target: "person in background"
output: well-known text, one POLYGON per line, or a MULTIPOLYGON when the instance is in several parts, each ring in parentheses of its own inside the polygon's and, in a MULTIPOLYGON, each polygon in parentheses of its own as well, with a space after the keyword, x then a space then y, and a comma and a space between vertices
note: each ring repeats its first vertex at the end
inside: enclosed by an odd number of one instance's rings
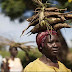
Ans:
POLYGON ((3 58, 3 63, 2 68, 3 70, 1 71, 8 72, 22 72, 23 70, 23 68, 21 62, 19 58, 16 58, 16 57, 18 53, 17 47, 11 47, 10 45, 9 51, 11 56, 9 58, 7 57, 8 58, 3 58))
POLYGON ((37 34, 36 39, 36 40, 38 47, 39 51, 42 53, 42 57, 41 57, 30 63, 25 67, 24 72, 71 72, 71 70, 65 67, 65 65, 58 60, 58 55, 61 49, 61 44, 59 38, 59 36, 56 31, 50 31, 52 30, 49 31, 47 30, 43 32, 37 34))
POLYGON ((1 68, 2 60, 2 55, 0 55, 0 70, 1 72, 1 68))

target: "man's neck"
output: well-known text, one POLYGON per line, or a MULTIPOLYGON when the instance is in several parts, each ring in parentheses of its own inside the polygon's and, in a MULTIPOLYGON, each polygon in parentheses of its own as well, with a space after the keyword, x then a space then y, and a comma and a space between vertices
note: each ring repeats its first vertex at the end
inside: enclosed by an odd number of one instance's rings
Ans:
POLYGON ((13 61, 15 57, 13 56, 10 57, 13 61))
POLYGON ((44 54, 40 59, 41 61, 49 66, 53 66, 59 68, 57 58, 55 57, 50 58, 52 57, 46 57, 44 54))
POLYGON ((42 58, 50 62, 58 63, 56 62, 58 61, 56 56, 47 56, 43 55, 42 58))

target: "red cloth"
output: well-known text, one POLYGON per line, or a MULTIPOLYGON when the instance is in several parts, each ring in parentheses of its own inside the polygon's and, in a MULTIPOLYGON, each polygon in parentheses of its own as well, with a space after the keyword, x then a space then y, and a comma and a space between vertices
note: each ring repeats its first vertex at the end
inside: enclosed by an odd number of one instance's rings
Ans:
POLYGON ((36 38, 36 42, 38 46, 39 49, 41 44, 44 40, 45 40, 46 36, 50 35, 52 31, 52 35, 57 35, 57 32, 52 30, 53 31, 49 30, 50 31, 47 30, 43 32, 37 34, 36 38))

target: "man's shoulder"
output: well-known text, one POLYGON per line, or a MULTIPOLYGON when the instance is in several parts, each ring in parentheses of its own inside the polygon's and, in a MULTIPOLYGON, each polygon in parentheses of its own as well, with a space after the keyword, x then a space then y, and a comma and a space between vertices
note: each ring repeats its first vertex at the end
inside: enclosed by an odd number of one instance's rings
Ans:
POLYGON ((24 72, 28 71, 32 70, 31 71, 36 69, 38 65, 38 61, 37 63, 38 59, 37 59, 35 60, 32 62, 31 62, 25 67, 24 72))
POLYGON ((16 60, 20 60, 20 58, 15 58, 16 60))
POLYGON ((66 67, 62 62, 58 61, 59 66, 62 67, 66 67))
POLYGON ((67 70, 69 72, 71 72, 71 70, 66 67, 62 62, 58 61, 60 67, 67 70))
POLYGON ((34 60, 34 61, 29 63, 26 67, 29 66, 27 67, 31 66, 30 67, 35 65, 38 64, 38 59, 34 60))

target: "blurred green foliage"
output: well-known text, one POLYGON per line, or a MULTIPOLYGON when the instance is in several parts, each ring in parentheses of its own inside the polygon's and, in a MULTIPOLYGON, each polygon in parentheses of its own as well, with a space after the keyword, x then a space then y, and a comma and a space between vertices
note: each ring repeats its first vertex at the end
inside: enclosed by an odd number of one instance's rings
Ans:
MULTIPOLYGON (((30 51, 29 52, 29 60, 26 59, 26 56, 24 51, 18 51, 18 53, 17 57, 20 58, 24 69, 26 66, 27 65, 31 62, 38 58, 42 56, 42 55, 38 50, 36 47, 35 49, 34 49, 30 51)), ((69 62, 71 61, 66 60, 64 63, 66 67, 67 65, 67 69, 68 68, 72 69, 72 63, 69 62)), ((0 54, 4 57, 8 56, 9 57, 10 56, 9 52, 4 51, 0 51, 0 54)), ((72 52, 72 48, 70 48, 71 53, 72 52)))
POLYGON ((68 2, 68 0, 55 0, 59 3, 58 7, 63 8, 67 8, 67 10, 72 10, 72 2, 68 2))
POLYGON ((2 2, 2 9, 5 14, 6 15, 10 17, 12 18, 10 19, 15 19, 19 17, 23 14, 25 9, 25 5, 23 1, 21 0, 4 0, 6 1, 2 2))
MULTIPOLYGON (((9 57, 10 57, 10 53, 7 51, 0 51, 0 55, 1 54, 3 58, 8 56, 9 57)), ((22 60, 25 55, 25 52, 23 51, 19 51, 17 57, 18 57, 22 60)))
POLYGON ((69 48, 70 52, 72 52, 72 48, 69 48))
POLYGON ((7 16, 9 16, 11 20, 17 19, 17 18, 21 17, 24 13, 26 9, 30 9, 34 7, 32 1, 26 0, 3 0, 1 3, 2 12, 7 16))
MULTIPOLYGON (((24 16, 23 15, 26 10, 34 10, 36 8, 37 4, 36 4, 31 0, 3 0, 0 2, 2 10, 2 11, 5 15, 9 16, 11 20, 12 20, 22 17, 20 16, 24 16)), ((70 3, 69 4, 68 0, 42 0, 44 4, 46 1, 53 3, 51 4, 55 3, 59 3, 57 5, 57 7, 62 8, 68 8, 68 10, 72 10, 71 5, 72 7, 72 2, 70 3)))
MULTIPOLYGON (((29 60, 26 59, 26 56, 24 51, 18 51, 18 53, 17 57, 20 58, 23 66, 24 67, 31 62, 40 57, 41 57, 42 54, 39 52, 37 48, 35 49, 34 49, 30 51, 29 52, 29 60)), ((1 54, 3 58, 6 57, 10 57, 10 53, 6 51, 0 51, 0 55, 1 54)))

